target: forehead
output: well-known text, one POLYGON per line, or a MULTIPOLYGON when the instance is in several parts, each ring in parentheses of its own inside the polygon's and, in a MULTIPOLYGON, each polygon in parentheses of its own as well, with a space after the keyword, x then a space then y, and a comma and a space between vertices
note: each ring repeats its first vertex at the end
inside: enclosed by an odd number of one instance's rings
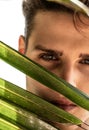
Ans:
POLYGON ((66 48, 66 51, 69 52, 69 48, 72 52, 74 49, 74 53, 76 48, 77 48, 81 51, 82 49, 88 52, 89 49, 89 33, 88 20, 89 20, 86 16, 80 15, 80 18, 84 20, 82 21, 85 23, 79 22, 76 20, 77 24, 80 29, 80 30, 77 30, 74 23, 74 18, 73 14, 72 14, 65 12, 39 12, 35 17, 34 23, 34 28, 31 35, 29 39, 29 44, 28 48, 34 50, 35 47, 39 45, 43 46, 48 49, 57 50, 59 51, 59 49, 64 50, 62 49, 66 48), (80 31, 81 29, 83 31, 80 31), (81 47, 80 45, 81 42, 81 47), (87 48, 88 50, 86 50, 87 48))
POLYGON ((74 26, 74 21, 75 23, 75 24, 79 24, 80 26, 84 28, 85 26, 86 28, 86 24, 88 28, 89 26, 89 17, 88 17, 85 15, 80 13, 76 14, 78 13, 69 12, 71 13, 67 12, 63 11, 65 12, 62 11, 39 11, 36 15, 34 19, 35 26, 36 25, 40 26, 47 25, 45 26, 49 25, 47 26, 51 25, 55 25, 53 27, 55 26, 56 28, 56 25, 60 24, 64 25, 63 24, 68 26, 71 25, 72 25, 73 28, 74 26))
POLYGON ((34 27, 33 32, 34 34, 39 33, 36 35, 40 35, 42 37, 45 33, 46 35, 48 34, 50 38, 50 35, 54 35, 56 39, 58 33, 59 37, 61 32, 61 36, 63 33, 63 36, 68 35, 72 38, 73 35, 73 38, 76 34, 76 38, 81 35, 83 34, 89 37, 89 18, 81 14, 78 16, 80 17, 76 16, 75 18, 74 14, 66 12, 60 12, 47 11, 43 12, 38 12, 35 17, 34 22, 34 27), (83 32, 82 34, 79 32, 83 32))
POLYGON ((38 12, 36 16, 35 17, 35 25, 42 26, 43 26, 43 24, 47 26, 51 25, 49 26, 53 25, 53 27, 57 25, 57 24, 61 24, 65 22, 62 22, 66 20, 66 23, 69 24, 70 24, 69 21, 73 21, 72 18, 73 20, 73 15, 66 12, 62 12, 56 11, 58 12, 52 11, 46 11, 44 12, 38 12))

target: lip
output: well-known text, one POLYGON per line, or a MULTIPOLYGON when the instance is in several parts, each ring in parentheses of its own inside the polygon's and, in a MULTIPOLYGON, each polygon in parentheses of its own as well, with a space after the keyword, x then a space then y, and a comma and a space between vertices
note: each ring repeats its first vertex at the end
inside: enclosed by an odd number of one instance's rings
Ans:
POLYGON ((69 111, 75 108, 77 106, 73 104, 68 105, 62 104, 61 103, 59 107, 64 110, 67 111, 69 111))
POLYGON ((78 106, 73 103, 69 102, 65 100, 66 101, 62 100, 60 101, 56 100, 55 101, 51 101, 52 104, 66 111, 69 111, 77 107, 78 106))

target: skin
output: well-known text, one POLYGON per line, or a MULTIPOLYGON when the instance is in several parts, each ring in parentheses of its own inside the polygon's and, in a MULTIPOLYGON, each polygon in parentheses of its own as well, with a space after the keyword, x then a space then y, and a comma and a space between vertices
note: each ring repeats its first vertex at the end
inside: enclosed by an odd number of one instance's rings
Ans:
MULTIPOLYGON (((72 14, 70 14, 63 12, 38 12, 36 16, 35 17, 35 25, 30 37, 29 37, 27 50, 26 50, 24 38, 23 36, 20 36, 19 41, 19 50, 21 53, 25 53, 25 55, 46 68, 50 71, 56 74, 57 76, 62 78, 74 86, 81 90, 87 94, 89 94, 89 43, 89 28, 85 25, 81 23, 79 23, 81 27, 82 32, 81 33, 77 30, 76 29, 73 22, 73 18, 72 14)), ((29 77, 26 77, 27 85, 27 90, 28 90, 55 104, 65 110, 71 113, 85 122, 85 121, 89 123, 88 119, 89 117, 89 112, 75 105, 70 101, 60 94, 42 85, 36 81, 35 81, 29 77)), ((62 130, 82 130, 82 129, 74 125, 57 124, 62 130)), ((89 21, 89 19, 85 16, 81 15, 80 16, 87 25, 89 21)))

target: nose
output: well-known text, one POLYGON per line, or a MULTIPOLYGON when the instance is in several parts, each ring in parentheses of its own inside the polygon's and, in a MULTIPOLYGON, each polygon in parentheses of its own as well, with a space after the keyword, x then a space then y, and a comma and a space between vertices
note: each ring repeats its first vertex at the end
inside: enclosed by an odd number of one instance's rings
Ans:
POLYGON ((78 87, 76 86, 75 75, 76 77, 74 69, 72 65, 68 65, 67 67, 66 64, 64 68, 63 66, 60 77, 65 80, 65 81, 69 83, 75 87, 78 87))

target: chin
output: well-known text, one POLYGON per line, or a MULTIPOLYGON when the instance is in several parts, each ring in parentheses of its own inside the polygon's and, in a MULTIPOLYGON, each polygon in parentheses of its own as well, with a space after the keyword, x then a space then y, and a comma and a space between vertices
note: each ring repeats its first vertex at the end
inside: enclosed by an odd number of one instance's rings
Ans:
MULTIPOLYGON (((63 107, 62 109, 70 113, 71 114, 72 114, 84 122, 88 122, 89 125, 89 111, 85 110, 84 109, 80 107, 75 105, 76 106, 70 107, 63 107)), ((81 128, 77 126, 70 123, 62 123, 53 122, 49 123, 51 124, 57 128, 59 129, 66 130, 81 130, 81 128)))
POLYGON ((70 123, 63 123, 51 122, 47 122, 58 129, 64 130, 80 130, 79 127, 70 123), (77 128, 78 128, 79 129, 77 129, 77 128))
POLYGON ((86 110, 78 106, 74 109, 69 110, 71 111, 67 111, 71 114, 72 114, 84 122, 86 122, 86 121, 89 117, 89 111, 86 110))

